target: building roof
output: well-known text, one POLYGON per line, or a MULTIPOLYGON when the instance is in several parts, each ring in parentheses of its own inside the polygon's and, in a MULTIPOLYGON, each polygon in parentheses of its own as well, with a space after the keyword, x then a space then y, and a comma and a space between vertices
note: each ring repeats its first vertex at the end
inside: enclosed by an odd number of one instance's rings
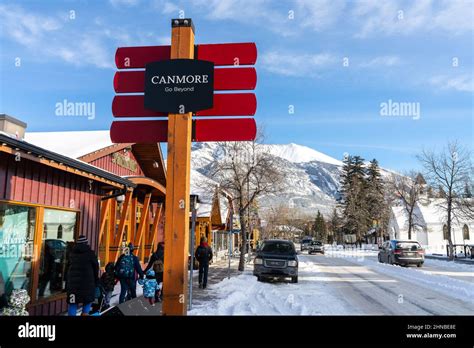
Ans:
POLYGON ((16 139, 4 133, 0 132, 0 145, 7 146, 17 151, 20 150, 31 156, 35 156, 39 158, 45 158, 56 163, 103 178, 128 187, 134 187, 137 185, 126 179, 94 166, 84 162, 38 146, 23 140, 16 139))
MULTIPOLYGON (((446 221, 446 214, 444 210, 439 206, 443 201, 443 199, 434 198, 436 199, 430 199, 430 202, 425 202, 417 203, 414 212, 416 221, 419 225, 424 227, 428 225, 439 224, 444 224, 446 221)), ((391 208, 394 217, 397 224, 400 229, 408 227, 408 214, 403 206, 395 206, 391 208)), ((471 224, 467 221, 460 221, 461 224, 466 223, 471 224)))
POLYGON ((95 131, 69 131, 47 132, 25 132, 25 141, 51 151, 73 158, 77 158, 93 152, 97 150, 113 145, 113 144, 110 138, 110 132, 107 130, 99 130, 95 131))

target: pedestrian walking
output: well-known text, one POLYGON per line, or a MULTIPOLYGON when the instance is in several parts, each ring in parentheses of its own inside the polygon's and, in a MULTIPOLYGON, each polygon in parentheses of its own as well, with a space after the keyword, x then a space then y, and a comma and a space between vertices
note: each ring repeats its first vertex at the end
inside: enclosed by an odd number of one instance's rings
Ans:
POLYGON ((121 289, 119 299, 119 303, 123 303, 127 295, 127 299, 131 299, 136 298, 136 290, 137 272, 140 278, 144 278, 144 272, 142 271, 138 257, 133 254, 135 249, 132 243, 129 243, 127 248, 124 248, 124 252, 119 258, 115 266, 115 273, 120 282, 121 289))
POLYGON ((213 257, 212 248, 208 245, 206 237, 202 237, 200 241, 200 245, 196 248, 195 256, 199 264, 199 288, 205 289, 207 286, 208 273, 209 263, 213 257))
POLYGON ((155 301, 159 303, 162 299, 162 284, 163 280, 164 260, 164 242, 159 242, 156 250, 151 256, 147 266, 144 271, 146 274, 148 270, 152 268, 155 273, 155 277, 158 284, 161 288, 156 292, 155 301))
POLYGON ((66 292, 67 290, 68 315, 75 316, 77 313, 78 304, 82 304, 82 315, 88 315, 91 309, 91 305, 95 298, 95 290, 99 283, 98 270, 99 272, 98 258, 88 244, 87 238, 82 234, 77 239, 72 249, 69 259, 69 265, 66 292))
POLYGON ((143 286, 143 294, 144 296, 149 302, 152 306, 155 306, 155 297, 158 290, 159 292, 160 286, 157 282, 155 276, 155 272, 152 270, 148 270, 144 279, 140 279, 138 280, 139 284, 143 286))

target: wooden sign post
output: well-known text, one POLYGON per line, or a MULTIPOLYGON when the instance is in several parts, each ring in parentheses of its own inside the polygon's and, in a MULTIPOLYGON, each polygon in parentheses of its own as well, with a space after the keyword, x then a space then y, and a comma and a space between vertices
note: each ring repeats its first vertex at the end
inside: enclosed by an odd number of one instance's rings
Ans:
MULTIPOLYGON (((164 277, 163 281, 164 285, 162 315, 186 315, 187 311, 188 270, 189 234, 190 188, 190 168, 192 125, 192 111, 181 114, 169 114, 168 123, 167 171, 165 229, 164 277)), ((194 26, 189 18, 188 20, 172 20, 171 59, 194 59, 194 26)))
POLYGON ((213 93, 217 91, 238 91, 255 89, 257 80, 256 68, 240 65, 254 65, 257 58, 256 43, 194 44, 194 27, 191 19, 172 19, 171 46, 121 47, 117 49, 115 59, 118 70, 114 78, 114 91, 119 94, 113 98, 112 113, 114 117, 167 117, 167 119, 145 121, 141 120, 113 121, 110 130, 111 141, 115 143, 168 143, 166 197, 163 296, 162 314, 167 315, 187 315, 190 191, 191 141, 250 141, 256 138, 256 124, 253 118, 257 108, 257 100, 254 93, 213 93))

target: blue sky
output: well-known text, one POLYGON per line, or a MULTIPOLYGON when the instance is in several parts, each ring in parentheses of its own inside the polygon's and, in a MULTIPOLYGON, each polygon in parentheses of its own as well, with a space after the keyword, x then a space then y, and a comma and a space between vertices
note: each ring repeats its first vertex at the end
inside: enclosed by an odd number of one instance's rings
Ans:
POLYGON ((377 158, 383 167, 406 171, 419 166, 414 156, 424 148, 441 148, 450 140, 457 140, 472 150, 474 141, 473 101, 474 5, 472 1, 370 1, 310 0, 292 1, 236 0, 156 1, 135 0, 85 1, 3 1, 0 5, 0 77, 0 113, 6 113, 26 121, 30 131, 81 130, 108 129, 112 120, 111 103, 113 97, 114 53, 118 46, 162 45, 170 42, 170 19, 179 17, 181 11, 195 22, 197 43, 256 42, 258 49, 257 120, 265 129, 267 143, 296 143, 308 146, 339 159, 346 153, 360 155, 367 159, 377 158), (65 99, 72 102, 90 102, 96 105, 96 118, 55 116, 55 105, 65 99), (419 103, 421 117, 381 115, 381 103, 389 101, 419 103))

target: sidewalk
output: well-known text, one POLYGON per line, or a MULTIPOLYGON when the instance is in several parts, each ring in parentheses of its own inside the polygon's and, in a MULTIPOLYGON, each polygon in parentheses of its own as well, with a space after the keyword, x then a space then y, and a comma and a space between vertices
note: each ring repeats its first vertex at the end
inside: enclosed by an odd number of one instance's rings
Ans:
MULTIPOLYGON (((208 275, 208 283, 206 289, 199 289, 198 285, 198 270, 193 270, 193 305, 199 305, 204 303, 213 299, 212 293, 212 286, 218 283, 229 276, 232 277, 241 273, 237 270, 239 258, 232 258, 231 263, 230 274, 228 267, 228 260, 218 260, 210 265, 208 275)), ((142 287, 137 284, 137 298, 118 304, 118 298, 120 291, 120 284, 118 283, 115 288, 111 304, 116 305, 116 306, 101 314, 105 316, 151 316, 162 315, 161 311, 162 303, 157 303, 152 307, 142 294, 142 287)))
MULTIPOLYGON (((474 259, 466 258, 462 257, 464 258, 454 258, 454 262, 466 264, 474 265, 474 259)), ((448 259, 449 258, 445 256, 429 255, 425 255, 425 258, 428 259, 432 259, 444 261, 448 262, 452 262, 448 259)))
POLYGON ((219 283, 230 275, 230 277, 238 276, 241 272, 238 271, 239 258, 232 258, 231 263, 230 274, 229 272, 228 263, 228 259, 224 260, 220 260, 215 262, 210 265, 208 275, 208 283, 206 289, 199 289, 198 278, 198 270, 193 270, 193 305, 200 305, 213 299, 212 293, 213 295, 212 289, 213 285, 219 283))

